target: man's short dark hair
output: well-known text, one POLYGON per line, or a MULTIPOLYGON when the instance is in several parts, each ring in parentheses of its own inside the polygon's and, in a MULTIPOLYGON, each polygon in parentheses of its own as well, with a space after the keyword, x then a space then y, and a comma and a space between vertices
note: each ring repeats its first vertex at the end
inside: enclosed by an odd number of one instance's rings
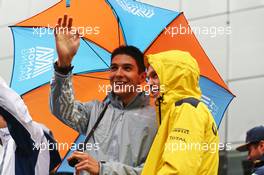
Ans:
POLYGON ((130 56, 135 59, 136 62, 138 67, 139 73, 141 73, 145 71, 144 59, 144 55, 143 54, 137 47, 133 46, 121 46, 117 48, 112 52, 111 57, 111 62, 112 60, 116 55, 123 54, 130 56))

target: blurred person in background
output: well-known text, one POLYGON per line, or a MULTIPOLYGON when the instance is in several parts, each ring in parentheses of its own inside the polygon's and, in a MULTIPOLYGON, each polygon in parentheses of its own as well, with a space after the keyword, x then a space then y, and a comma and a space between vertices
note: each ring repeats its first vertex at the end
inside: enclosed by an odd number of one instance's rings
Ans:
POLYGON ((264 126, 257 126, 247 131, 246 136, 245 144, 241 145, 235 149, 241 152, 248 151, 248 155, 247 159, 253 163, 252 175, 264 175, 264 126))

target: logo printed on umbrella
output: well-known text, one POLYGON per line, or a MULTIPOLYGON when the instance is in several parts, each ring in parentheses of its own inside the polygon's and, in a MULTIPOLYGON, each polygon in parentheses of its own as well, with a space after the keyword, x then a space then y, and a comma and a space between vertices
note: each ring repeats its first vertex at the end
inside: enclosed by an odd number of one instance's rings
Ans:
POLYGON ((155 15, 154 10, 153 8, 150 8, 142 4, 139 5, 138 3, 130 2, 129 2, 125 0, 116 0, 116 1, 121 8, 126 11, 133 14, 134 15, 146 18, 150 18, 155 15))
POLYGON ((201 98, 202 102, 203 102, 207 105, 209 109, 213 116, 214 115, 215 116, 218 112, 219 107, 217 106, 213 100, 208 97, 204 95, 202 95, 202 100, 201 98))
POLYGON ((54 49, 45 47, 37 46, 34 48, 22 49, 21 52, 21 57, 25 59, 24 60, 20 66, 20 72, 19 81, 23 81, 29 79, 34 78, 45 73, 46 72, 50 71, 52 68, 52 64, 54 60, 54 49))

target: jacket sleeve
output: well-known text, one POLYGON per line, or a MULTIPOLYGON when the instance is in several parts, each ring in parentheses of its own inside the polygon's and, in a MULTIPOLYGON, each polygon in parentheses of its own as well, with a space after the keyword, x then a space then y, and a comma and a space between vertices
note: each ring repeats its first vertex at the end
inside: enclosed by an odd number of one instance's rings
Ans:
POLYGON ((203 120, 202 115, 197 109, 189 104, 182 104, 178 110, 174 110, 170 115, 174 115, 174 121, 169 122, 174 124, 171 126, 171 130, 169 131, 167 140, 165 144, 164 151, 162 156, 164 161, 161 168, 158 172, 158 175, 172 174, 177 175, 196 175, 201 164, 202 157, 202 150, 201 148, 204 137, 205 128, 203 120))
POLYGON ((139 165, 141 166, 134 167, 124 164, 123 164, 119 162, 106 162, 104 163, 100 163, 100 171, 99 175, 140 175, 144 164, 139 165))
POLYGON ((11 112, 1 107, 0 108, 1 113, 5 120, 6 120, 9 132, 15 142, 18 149, 29 154, 37 148, 39 147, 42 142, 44 137, 44 133, 41 127, 33 121, 30 115, 26 106, 20 96, 11 90, 9 90, 5 92, 7 92, 8 97, 6 97, 7 101, 8 104, 9 102, 9 109, 13 109, 12 110, 11 112))
POLYGON ((55 71, 55 75, 51 81, 50 103, 50 107, 51 111, 57 118, 70 127, 74 129, 78 132, 85 135, 87 130, 88 125, 92 108, 95 102, 93 101, 85 103, 81 103, 81 102, 75 100, 72 84, 71 76, 72 76, 70 72, 68 75, 63 75, 56 72, 55 71))

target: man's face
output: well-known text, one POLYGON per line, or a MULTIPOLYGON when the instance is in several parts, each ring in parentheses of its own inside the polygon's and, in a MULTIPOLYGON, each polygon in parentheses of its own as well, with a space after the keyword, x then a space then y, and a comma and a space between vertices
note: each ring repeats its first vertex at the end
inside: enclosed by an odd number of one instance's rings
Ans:
POLYGON ((7 124, 5 120, 1 114, 0 115, 0 128, 4 128, 7 127, 7 124))
POLYGON ((150 86, 151 90, 151 94, 156 98, 159 96, 160 92, 159 90, 160 86, 160 82, 157 74, 155 70, 154 70, 152 66, 149 66, 147 70, 147 75, 148 83, 150 86))
POLYGON ((258 159, 264 154, 264 141, 261 141, 258 145, 250 144, 248 147, 248 155, 247 159, 253 161, 257 160, 258 159))
POLYGON ((137 84, 138 85, 145 81, 146 76, 145 72, 139 73, 139 69, 138 67, 135 59, 128 55, 122 54, 120 54, 115 56, 112 60, 110 70, 110 74, 109 79, 110 77, 110 83, 115 94, 121 97, 125 97, 133 95, 137 93, 135 89, 137 88, 137 84), (132 86, 133 87, 135 88, 133 90, 132 86))

